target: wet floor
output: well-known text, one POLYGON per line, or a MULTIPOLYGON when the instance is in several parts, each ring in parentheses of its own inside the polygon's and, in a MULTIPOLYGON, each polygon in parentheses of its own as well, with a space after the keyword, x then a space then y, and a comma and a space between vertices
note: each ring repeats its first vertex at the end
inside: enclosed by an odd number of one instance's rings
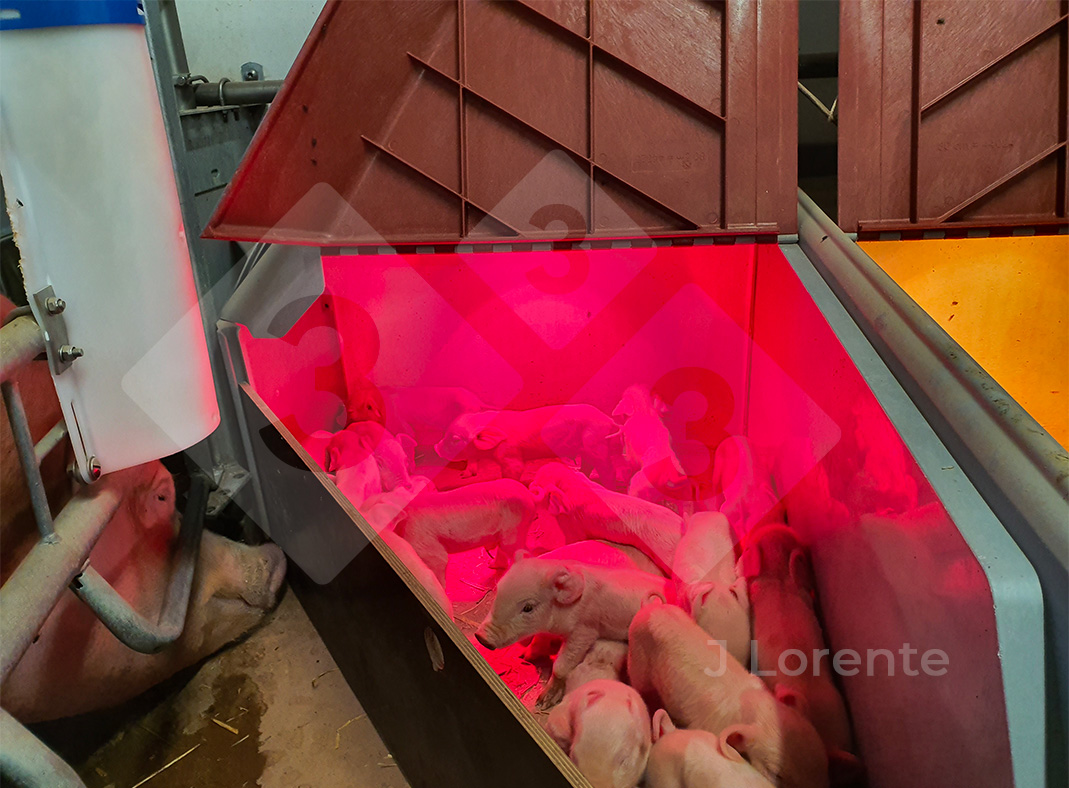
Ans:
POLYGON ((181 675, 124 709, 36 727, 36 731, 77 769, 88 788, 378 788, 405 788, 409 785, 327 651, 293 593, 287 593, 270 619, 248 638, 200 666, 181 675))

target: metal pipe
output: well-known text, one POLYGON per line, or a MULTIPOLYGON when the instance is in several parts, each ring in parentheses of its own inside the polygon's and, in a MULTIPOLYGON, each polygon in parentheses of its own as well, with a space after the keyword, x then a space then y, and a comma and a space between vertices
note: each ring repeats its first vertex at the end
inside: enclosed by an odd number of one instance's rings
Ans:
POLYGON ((0 684, 6 679, 11 670, 23 656, 64 590, 83 567, 94 544, 122 501, 122 491, 105 477, 99 484, 70 500, 55 520, 55 536, 53 541, 38 541, 0 589, 0 684))
POLYGON ((35 446, 17 383, 11 380, 0 383, 0 388, 11 427, 20 463, 30 495, 31 504, 38 530, 42 538, 49 540, 53 538, 54 532, 52 519, 46 492, 40 472, 35 450, 35 446))
POLYGON ((279 80, 263 80, 243 82, 227 81, 203 83, 195 85, 193 89, 197 106, 263 105, 273 101, 283 83, 279 80))
POLYGON ((22 788, 85 788, 84 784, 73 769, 69 766, 6 711, 0 710, 0 773, 5 779, 22 788))
POLYGON ((1039 536, 1055 555, 1069 558, 1069 458, 1063 448, 978 364, 857 245, 845 239, 841 232, 804 192, 800 192, 799 236, 802 247, 832 288, 846 297, 845 303, 865 332, 890 354, 935 407, 976 458, 983 460, 1000 488, 1036 529, 1039 536))
POLYGON ((189 602, 209 491, 207 480, 198 475, 194 477, 178 539, 171 578, 163 606, 157 623, 153 623, 136 611, 89 565, 70 583, 71 590, 90 607, 101 621, 123 644, 136 651, 146 654, 157 653, 173 643, 183 632, 189 602))
POLYGON ((45 350, 45 340, 43 332, 31 316, 21 316, 0 328, 0 382, 6 381, 21 367, 31 361, 45 350))
POLYGON ((146 2, 145 11, 150 24, 154 19, 158 20, 159 40, 165 52, 163 62, 170 64, 172 73, 163 75, 174 88, 179 110, 193 109, 196 105, 191 84, 189 80, 189 67, 175 0, 154 0, 154 2, 146 2))
POLYGON ((61 419, 34 447, 35 459, 38 465, 59 445, 67 434, 66 422, 61 419))

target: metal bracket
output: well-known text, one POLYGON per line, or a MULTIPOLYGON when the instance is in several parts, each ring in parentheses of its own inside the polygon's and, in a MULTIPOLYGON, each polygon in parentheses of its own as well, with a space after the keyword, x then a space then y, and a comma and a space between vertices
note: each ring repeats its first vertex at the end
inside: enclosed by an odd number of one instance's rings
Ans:
POLYGON ((40 325, 45 337, 45 347, 49 365, 53 375, 57 377, 68 369, 74 360, 84 355, 84 351, 79 347, 70 344, 66 324, 62 316, 66 306, 65 300, 57 297, 52 286, 50 285, 34 294, 34 298, 40 319, 40 325))

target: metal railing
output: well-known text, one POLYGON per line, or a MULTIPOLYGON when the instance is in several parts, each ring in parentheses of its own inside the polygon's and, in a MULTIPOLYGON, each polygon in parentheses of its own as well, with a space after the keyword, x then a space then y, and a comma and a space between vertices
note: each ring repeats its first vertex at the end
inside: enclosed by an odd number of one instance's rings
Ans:
MULTIPOLYGON (((44 334, 31 317, 16 309, 0 330, 0 385, 19 460, 30 491, 30 499, 40 538, 0 589, 0 682, 4 682, 26 653, 67 586, 82 599, 113 634, 128 647, 142 653, 155 653, 167 647, 183 633, 208 496, 208 480, 195 475, 173 559, 173 569, 160 618, 155 624, 136 611, 87 563, 91 550, 123 500, 124 490, 115 477, 105 476, 72 498, 53 521, 40 470, 41 462, 62 443, 67 431, 62 419, 35 445, 14 374, 44 351, 44 334)), ((0 775, 18 785, 47 788, 85 787, 74 771, 10 715, 3 711, 0 715, 0 775)))

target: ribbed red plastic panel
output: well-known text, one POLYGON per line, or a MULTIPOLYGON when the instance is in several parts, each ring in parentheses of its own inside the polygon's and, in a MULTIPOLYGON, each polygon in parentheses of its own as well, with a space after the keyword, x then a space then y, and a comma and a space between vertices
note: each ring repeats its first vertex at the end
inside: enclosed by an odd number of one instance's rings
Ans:
POLYGON ((1069 4, 1063 0, 853 0, 841 3, 839 122, 839 225, 848 232, 1065 225, 1067 221, 1067 119, 1069 115, 1069 4))
POLYGON ((796 110, 797 6, 792 0, 511 0, 367 0, 328 3, 207 228, 206 237, 330 246, 677 235, 790 233, 796 228, 796 110))

